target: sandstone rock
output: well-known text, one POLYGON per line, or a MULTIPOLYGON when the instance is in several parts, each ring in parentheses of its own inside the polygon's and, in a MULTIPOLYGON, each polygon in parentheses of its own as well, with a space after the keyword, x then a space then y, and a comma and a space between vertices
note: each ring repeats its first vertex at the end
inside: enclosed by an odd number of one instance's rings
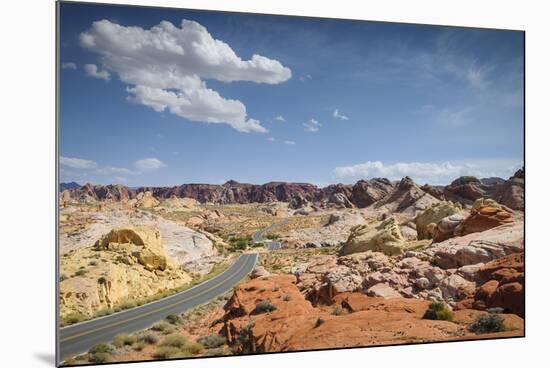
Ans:
POLYGON ((498 185, 493 196, 498 202, 503 204, 515 210, 519 210, 523 211, 525 206, 524 199, 525 177, 523 168, 516 172, 513 176, 503 183, 498 185))
POLYGON ((464 176, 455 180, 448 186, 444 187, 444 194, 445 198, 462 203, 471 203, 479 198, 485 197, 490 189, 490 186, 485 185, 477 178, 470 176, 464 176))
POLYGON ((382 199, 386 196, 393 190, 393 185, 388 179, 376 178, 367 181, 363 180, 358 181, 353 187, 352 194, 352 198, 353 202, 356 206, 361 208, 366 207, 382 199))
POLYGON ((446 201, 433 204, 424 211, 417 215, 414 221, 416 225, 416 230, 418 234, 418 239, 432 239, 434 236, 434 231, 438 223, 443 219, 449 216, 460 213, 462 209, 461 205, 446 201))
POLYGON ((257 278, 270 276, 270 274, 263 266, 257 265, 253 271, 252 272, 250 276, 252 279, 257 278))
POLYGON ((158 206, 160 203, 153 195, 151 191, 146 191, 140 199, 139 197, 135 205, 139 208, 152 208, 158 206))
POLYGON ((346 196, 342 193, 335 193, 329 198, 328 203, 337 207, 344 208, 351 208, 354 206, 353 205, 346 196))
POLYGON ((293 197, 292 197, 289 203, 289 208, 294 209, 299 209, 306 206, 309 202, 303 195, 297 195, 293 197))
POLYGON ((513 223, 499 226, 482 232, 473 233, 463 236, 451 238, 439 243, 434 244, 422 252, 423 256, 433 259, 434 264, 442 268, 447 269, 457 268, 468 265, 483 263, 515 253, 519 253, 523 251, 524 242, 523 223, 513 223))
POLYGON ((434 230, 433 238, 433 242, 436 243, 441 242, 445 240, 453 237, 456 229, 464 219, 464 216, 461 214, 456 214, 449 216, 442 219, 437 224, 434 230))
POLYGON ((473 293, 475 289, 475 283, 470 281, 466 280, 457 274, 453 274, 440 282, 439 287, 442 293, 442 296, 446 299, 451 299, 455 301, 463 299, 473 293))
POLYGON ((380 209, 385 209, 390 213, 401 213, 412 217, 416 216, 419 212, 423 211, 431 205, 440 201, 428 193, 423 191, 410 177, 404 177, 394 189, 391 193, 375 204, 374 207, 380 209))
POLYGON ((471 233, 480 232, 503 225, 514 223, 514 217, 510 210, 500 205, 492 199, 478 199, 473 205, 469 216, 464 219, 455 229, 454 233, 458 236, 466 235, 471 233))
POLYGON ((368 289, 367 290, 367 295, 373 297, 380 297, 386 299, 396 298, 400 298, 402 296, 397 291, 387 284, 383 283, 378 283, 368 289))
POLYGON ((340 253, 344 255, 360 252, 369 251, 381 252, 387 255, 396 255, 401 254, 408 249, 419 248, 426 246, 429 242, 406 242, 401 233, 398 223, 392 216, 383 221, 362 225, 351 228, 351 233, 347 241, 343 246, 340 253))

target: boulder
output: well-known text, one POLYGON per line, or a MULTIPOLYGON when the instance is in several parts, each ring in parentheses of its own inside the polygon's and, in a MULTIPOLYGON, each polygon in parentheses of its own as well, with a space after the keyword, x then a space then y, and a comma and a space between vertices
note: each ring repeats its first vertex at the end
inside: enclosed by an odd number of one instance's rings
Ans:
POLYGON ((345 255, 355 253, 368 251, 381 252, 387 255, 398 255, 409 249, 416 249, 427 245, 429 241, 411 242, 407 242, 401 234, 400 227, 394 217, 389 217, 385 220, 380 222, 374 222, 369 224, 359 225, 352 228, 351 233, 348 239, 341 249, 340 254, 345 255))
POLYGON ((418 239, 432 239, 434 235, 434 231, 438 223, 443 219, 449 216, 460 213, 462 209, 460 204, 456 204, 449 201, 441 201, 443 202, 434 203, 415 217, 414 221, 416 225, 416 230, 418 235, 418 239))
POLYGON ((378 283, 373 286, 367 289, 367 295, 371 297, 378 297, 386 299, 397 298, 401 298, 401 297, 400 293, 393 289, 392 287, 385 283, 378 283))
POLYGON ((270 274, 263 266, 257 265, 250 275, 251 279, 270 276, 270 274))
POLYGON ((160 203, 160 201, 156 199, 153 195, 151 191, 147 191, 142 194, 138 195, 137 201, 135 205, 138 208, 152 208, 158 206, 160 203))
POLYGON ((450 216, 449 216, 442 219, 438 222, 434 230, 433 237, 433 242, 438 243, 450 238, 454 237, 455 231, 456 229, 464 219, 464 216, 461 214, 455 214, 450 216))
POLYGON ((139 246, 137 251, 133 252, 132 256, 135 256, 140 264, 150 271, 157 270, 165 270, 167 266, 167 259, 162 244, 160 232, 148 227, 137 227, 133 228, 122 228, 114 229, 93 244, 96 249, 104 250, 111 249, 117 249, 125 244, 130 244, 139 246))
POLYGON ((455 236, 461 236, 477 232, 482 232, 489 229, 503 225, 514 223, 514 217, 511 210, 506 207, 499 204, 493 200, 480 198, 474 202, 470 213, 456 228, 454 232, 455 236))
POLYGON ((344 208, 351 208, 354 206, 353 205, 346 196, 342 193, 333 193, 329 198, 328 203, 337 207, 344 208))

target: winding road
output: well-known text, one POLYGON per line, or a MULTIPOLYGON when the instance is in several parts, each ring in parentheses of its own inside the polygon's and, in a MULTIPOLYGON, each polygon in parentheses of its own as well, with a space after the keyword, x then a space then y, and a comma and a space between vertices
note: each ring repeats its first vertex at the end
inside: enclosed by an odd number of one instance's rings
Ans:
POLYGON ((86 352, 96 343, 112 341, 115 336, 122 333, 130 333, 146 329, 171 314, 177 314, 205 303, 215 298, 229 290, 253 270, 258 260, 258 254, 243 254, 226 270, 215 277, 189 289, 154 302, 106 316, 68 326, 60 329, 58 338, 59 346, 59 355, 60 360, 86 352))
MULTIPOLYGON (((155 323, 163 319, 170 314, 178 314, 207 302, 228 291, 253 270, 258 260, 258 254, 241 254, 227 270, 213 278, 191 288, 168 297, 134 308, 91 320, 71 325, 60 329, 58 338, 59 350, 58 357, 62 360, 86 352, 97 343, 112 341, 115 336, 122 333, 131 333, 149 328, 155 323)), ((275 241, 266 241, 265 235, 276 227, 287 223, 288 219, 259 230, 253 235, 253 239, 256 243, 265 242, 268 251, 276 250, 281 248, 281 242, 275 241)))

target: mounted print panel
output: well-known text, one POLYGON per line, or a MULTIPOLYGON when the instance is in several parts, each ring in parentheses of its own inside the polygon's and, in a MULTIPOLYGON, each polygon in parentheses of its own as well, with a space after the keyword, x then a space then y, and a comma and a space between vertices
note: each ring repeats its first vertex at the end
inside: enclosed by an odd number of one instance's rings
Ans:
POLYGON ((57 27, 58 166, 57 363, 62 366, 195 358, 518 337, 524 337, 524 33, 520 31, 150 7, 63 2, 58 2, 57 27))

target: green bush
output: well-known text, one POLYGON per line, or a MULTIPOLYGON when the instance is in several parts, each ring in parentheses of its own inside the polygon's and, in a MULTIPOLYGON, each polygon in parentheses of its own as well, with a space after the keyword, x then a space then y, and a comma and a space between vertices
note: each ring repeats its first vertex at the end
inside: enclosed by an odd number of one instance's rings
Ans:
POLYGON ((189 342, 181 349, 184 354, 187 355, 195 355, 201 352, 204 348, 200 343, 196 342, 189 342))
POLYGON ((141 351, 148 345, 145 342, 141 341, 137 342, 131 347, 136 351, 141 351))
POLYGON ((147 344, 155 344, 157 343, 159 339, 158 338, 155 334, 151 333, 145 333, 145 334, 138 336, 138 341, 143 342, 147 344))
POLYGON ((59 278, 59 282, 61 282, 67 279, 69 277, 65 276, 67 275, 61 274, 59 278))
POLYGON ((486 314, 479 316, 475 322, 471 324, 469 328, 471 332, 478 333, 485 333, 500 332, 505 330, 504 322, 504 318, 497 314, 492 313, 486 314))
POLYGON ((257 303, 255 307, 255 312, 258 314, 270 312, 274 311, 278 308, 268 300, 264 300, 257 303))
POLYGON ((217 348, 225 344, 226 340, 224 336, 218 335, 208 335, 210 336, 205 336, 198 339, 197 342, 201 344, 206 348, 208 349, 217 348))
POLYGON ((107 353, 98 352, 98 353, 89 354, 88 357, 89 362, 94 363, 104 363, 109 362, 111 358, 111 354, 107 353))
POLYGON ((174 326, 169 323, 165 321, 162 321, 157 323, 152 326, 152 330, 161 332, 165 334, 169 334, 174 332, 175 330, 174 326))
POLYGON ((120 308, 123 310, 130 309, 136 307, 136 305, 135 301, 127 300, 120 305, 120 308))
POLYGON ((113 310, 111 309, 100 309, 102 310, 98 310, 95 314, 95 317, 101 317, 112 314, 113 312, 113 310))
POLYGON ((116 336, 115 337, 113 341, 113 345, 118 348, 120 348, 124 346, 129 346, 134 344, 137 340, 138 339, 134 336, 126 334, 120 334, 116 336))
POLYGON ((87 270, 83 269, 79 269, 79 270, 75 272, 74 276, 83 276, 87 274, 88 272, 87 270))
POLYGON ((68 315, 64 318, 65 325, 66 324, 72 324, 76 323, 81 322, 87 319, 86 316, 80 313, 72 313, 68 315))
POLYGON ((163 346, 158 348, 154 355, 156 358, 163 359, 168 359, 180 357, 182 356, 182 352, 178 348, 169 346, 163 346))
POLYGON ((206 357, 209 356, 218 356, 231 355, 232 353, 229 349, 225 348, 216 348, 208 350, 206 352, 201 355, 206 357))
POLYGON ((161 346, 169 346, 179 348, 183 348, 188 342, 186 338, 182 335, 174 334, 168 336, 164 338, 161 344, 161 346))
POLYGON ((176 325, 180 323, 181 323, 181 319, 179 315, 173 314, 166 316, 166 320, 170 323, 176 325))
POLYGON ((453 312, 447 308, 446 304, 442 301, 433 301, 429 306, 423 316, 423 319, 436 320, 440 320, 453 321, 453 312))
POLYGON ((287 302, 291 300, 292 299, 290 295, 289 294, 285 294, 282 299, 283 301, 287 302))
POLYGON ((89 265, 92 266, 96 266, 97 265, 97 261, 92 260, 92 261, 89 262, 89 265))
POLYGON ((114 351, 114 349, 112 345, 105 343, 99 343, 90 348, 88 352, 91 354, 99 353, 103 353, 112 354, 114 351))

